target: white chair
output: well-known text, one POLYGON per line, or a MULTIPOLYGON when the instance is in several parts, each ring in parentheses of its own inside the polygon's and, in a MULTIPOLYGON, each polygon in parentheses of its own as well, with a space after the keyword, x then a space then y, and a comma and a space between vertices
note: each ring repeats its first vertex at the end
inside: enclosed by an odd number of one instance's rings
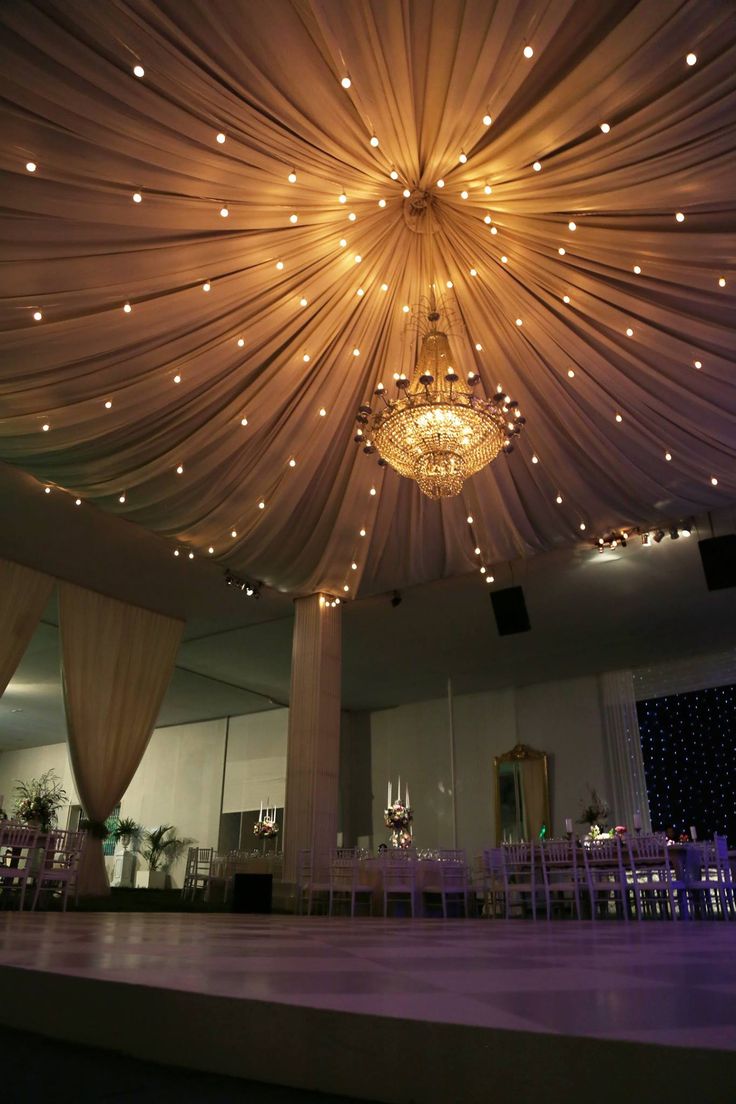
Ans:
POLYGON ((495 918, 505 910, 505 896, 503 876, 503 861, 500 848, 484 849, 480 859, 478 875, 483 897, 480 911, 480 915, 495 918))
POLYGON ((536 921, 538 880, 534 843, 507 843, 501 846, 501 857, 505 904, 506 919, 511 918, 511 908, 518 907, 525 915, 528 903, 531 908, 532 918, 536 921), (517 898, 516 905, 513 897, 517 898))
POLYGON ((58 831, 54 830, 47 833, 45 850, 40 868, 34 872, 35 889, 31 909, 35 910, 41 891, 62 892, 62 910, 66 911, 68 896, 71 887, 76 892, 79 861, 85 838, 85 832, 58 831))
POLYGON ((574 906, 577 918, 581 920, 581 907, 580 902, 583 874, 578 868, 577 845, 570 841, 541 841, 539 845, 541 860, 547 919, 551 920, 554 907, 574 906))
POLYGON ((602 915, 607 918, 613 903, 616 917, 622 916, 625 921, 629 921, 630 888, 623 859, 623 851, 620 840, 617 836, 615 839, 593 841, 582 848, 586 880, 591 907, 592 918, 597 919, 602 915))
POLYGON ((224 877, 213 874, 213 865, 216 861, 217 857, 213 848, 206 848, 190 847, 188 851, 186 868, 182 890, 182 899, 195 899, 198 890, 203 890, 206 898, 212 882, 224 882, 224 877))
POLYGON ((4 899, 6 893, 19 891, 19 910, 23 909, 28 878, 34 874, 34 864, 38 857, 38 831, 6 822, 0 828, 0 890, 4 899))
POLYGON ((384 856, 379 860, 382 880, 383 894, 383 916, 389 916, 389 904, 404 901, 408 898, 412 919, 415 915, 416 887, 416 863, 414 855, 398 849, 395 853, 384 856))
POLYGON ((356 900, 362 896, 367 896, 369 911, 374 887, 365 878, 359 853, 356 848, 338 848, 331 852, 330 870, 329 915, 332 916, 336 904, 349 904, 351 918, 355 915, 356 900))
POLYGON ((312 850, 303 850, 298 853, 297 866, 297 911, 301 914, 306 903, 307 909, 307 915, 311 915, 312 908, 315 897, 324 897, 327 901, 330 891, 329 860, 327 856, 314 856, 312 850))
POLYGON ((649 916, 660 914, 675 920, 678 914, 678 904, 681 900, 686 908, 685 893, 687 882, 674 876, 667 842, 655 836, 627 838, 632 887, 636 901, 637 919, 642 920, 645 914, 649 916))
POLYGON ((432 863, 432 879, 422 884, 422 895, 426 905, 426 896, 431 895, 440 895, 443 919, 448 917, 448 902, 458 905, 462 904, 464 917, 468 917, 468 896, 469 886, 466 854, 464 850, 439 849, 438 854, 439 858, 432 863))
POLYGON ((703 841, 696 844, 688 845, 691 860, 688 864, 689 875, 686 880, 688 898, 690 905, 697 914, 705 918, 712 918, 716 915, 721 915, 725 921, 734 917, 734 884, 731 874, 726 837, 716 836, 713 841, 703 841))

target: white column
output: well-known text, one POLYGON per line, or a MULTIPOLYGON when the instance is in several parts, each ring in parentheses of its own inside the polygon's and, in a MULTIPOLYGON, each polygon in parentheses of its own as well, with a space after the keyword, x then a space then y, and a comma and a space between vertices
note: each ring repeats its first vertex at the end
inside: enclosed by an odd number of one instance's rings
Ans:
POLYGON ((336 846, 338 817, 341 670, 341 605, 333 606, 323 595, 315 594, 295 601, 288 736, 284 825, 284 882, 295 883, 298 852, 304 848, 323 854, 336 846))

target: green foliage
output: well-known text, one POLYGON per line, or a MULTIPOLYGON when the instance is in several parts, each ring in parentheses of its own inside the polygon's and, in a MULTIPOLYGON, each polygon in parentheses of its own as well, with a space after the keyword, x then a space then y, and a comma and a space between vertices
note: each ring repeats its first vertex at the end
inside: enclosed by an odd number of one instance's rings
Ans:
POLYGON ((56 825, 58 809, 66 803, 66 793, 54 770, 50 769, 36 779, 32 779, 27 782, 16 780, 16 798, 14 811, 16 816, 27 823, 38 821, 42 830, 47 831, 56 825))
POLYGON ((144 830, 143 841, 140 851, 142 857, 146 860, 151 871, 156 871, 170 864, 184 845, 185 841, 176 837, 176 828, 171 825, 161 825, 151 830, 144 830))
POLYGON ((139 844, 141 836, 144 828, 131 818, 120 818, 110 833, 116 842, 123 842, 124 845, 132 844, 134 851, 139 844))

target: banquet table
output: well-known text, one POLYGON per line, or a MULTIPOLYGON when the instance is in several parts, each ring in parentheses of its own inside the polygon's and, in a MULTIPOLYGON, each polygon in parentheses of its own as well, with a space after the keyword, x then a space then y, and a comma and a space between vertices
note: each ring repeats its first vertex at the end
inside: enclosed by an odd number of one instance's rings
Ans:
MULTIPOLYGON (((439 887, 441 883, 440 869, 442 864, 438 858, 403 858, 399 860, 413 866, 415 877, 414 907, 416 915, 421 915, 423 894, 439 887)), ((390 853, 387 859, 371 856, 359 860, 360 871, 359 880, 361 884, 370 885, 372 890, 371 901, 371 913, 383 914, 383 866, 386 861, 391 861, 393 857, 390 853)))

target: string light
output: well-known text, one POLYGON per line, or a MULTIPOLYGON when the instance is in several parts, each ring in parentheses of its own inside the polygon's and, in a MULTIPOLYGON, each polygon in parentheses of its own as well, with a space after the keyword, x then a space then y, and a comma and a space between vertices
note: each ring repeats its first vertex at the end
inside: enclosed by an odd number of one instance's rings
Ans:
POLYGON ((570 299, 569 295, 564 295, 563 298, 563 303, 568 304, 570 303, 570 299))
POLYGON ((292 213, 289 217, 289 220, 292 225, 297 223, 298 221, 298 216, 296 213, 292 213))
POLYGON ((444 188, 445 184, 445 183, 444 179, 440 178, 437 182, 437 187, 440 188, 444 188))
POLYGON ((681 223, 685 221, 685 217, 684 213, 680 212, 675 213, 675 218, 678 223, 681 223))
POLYGON ((458 159, 461 164, 465 164, 468 160, 467 155, 463 152, 461 152, 458 159))
POLYGON ((540 162, 539 161, 535 161, 532 166, 533 170, 537 172, 541 171, 542 166, 540 162))
POLYGON ((290 458, 289 462, 289 466, 293 469, 296 465, 296 461, 294 458, 290 458))
POLYGON ((350 78, 346 75, 341 80, 341 84, 343 88, 347 90, 351 87, 351 82, 350 78))
POLYGON ((176 385, 180 383, 182 378, 180 374, 176 373, 178 374, 174 374, 173 381, 176 385))
POLYGON ((483 219, 484 223, 489 224, 492 222, 492 218, 490 214, 486 214, 483 219))
POLYGON ((258 504, 258 508, 261 510, 265 509, 265 501, 261 500, 258 504))
POLYGON ((32 161, 28 161, 25 166, 26 170, 30 173, 35 173, 37 169, 37 164, 32 161))
POLYGON ((132 195, 133 202, 138 204, 142 202, 142 194, 139 192, 134 192, 132 195))
POLYGON ((176 469, 176 473, 180 475, 183 474, 184 469, 182 465, 178 465, 176 469))
POLYGON ((47 422, 42 425, 42 431, 47 432, 50 430, 50 426, 47 422))
POLYGON ((669 462, 670 461, 672 460, 672 456, 670 452, 668 450, 665 454, 665 460, 669 462))
POLYGON ((341 248, 346 248, 347 246, 347 241, 345 238, 341 238, 338 243, 341 248))
POLYGON ((358 264, 362 262, 362 255, 358 254, 356 254, 354 258, 354 263, 358 264))
POLYGON ((718 279, 718 285, 722 288, 726 286, 726 280, 723 276, 718 279))
POLYGON ((51 492, 51 487, 47 486, 44 489, 45 494, 49 495, 51 492))
POLYGON ((621 423, 623 419, 622 420, 622 416, 619 412, 615 415, 615 419, 617 423, 621 423))
POLYGON ((124 504, 126 500, 126 497, 124 493, 119 496, 118 501, 122 504, 124 504))
POLYGON ((293 169, 288 175, 288 180, 291 184, 295 184, 297 181, 297 174, 293 169))
POLYGON ((576 231, 577 227, 576 223, 574 221, 570 221, 568 224, 568 229, 571 231, 576 231))
POLYGON ((320 408, 319 412, 319 416, 321 417, 325 417, 327 413, 326 409, 324 408, 320 408))
POLYGON ((33 312, 33 320, 37 321, 41 321, 43 319, 43 315, 41 311, 37 310, 33 312))
POLYGON ((697 62, 697 56, 692 52, 687 54, 685 59, 688 66, 694 66, 697 62))
POLYGON ((490 114, 485 114, 482 119, 483 124, 488 127, 488 126, 492 125, 492 118, 490 114))
POLYGON ((633 268, 633 272, 638 275, 641 274, 641 267, 638 265, 634 265, 633 268))
POLYGON ((338 197, 338 202, 344 205, 347 201, 347 196, 343 191, 338 197))
POLYGON ((371 487, 369 492, 371 496, 375 496, 377 492, 375 487, 371 487))
POLYGON ((533 464, 538 464, 539 461, 537 456, 535 455, 533 455, 531 459, 533 464))
POLYGON ((563 256, 567 253, 564 247, 559 247, 558 250, 559 255, 563 256))
POLYGON ((357 217, 356 213, 351 211, 348 215, 348 220, 352 222, 356 221, 357 217))
POLYGON ((366 531, 363 527, 359 532, 359 536, 364 537, 366 536, 366 531))
POLYGON ((214 548, 213 546, 209 546, 208 549, 208 554, 212 555, 213 553, 214 555, 214 548))
POLYGON ((378 200, 378 204, 379 208, 385 208, 386 204, 386 199, 382 198, 378 200))
POLYGON ((698 360, 697 360, 695 361, 694 362, 694 367, 699 370, 702 368, 702 362, 698 360))
POLYGON ((243 338, 241 337, 237 339, 237 346, 241 348, 244 347, 245 342, 243 338))
POLYGON ((411 195, 411 191, 407 188, 404 188, 402 193, 403 197, 408 199, 411 195))
POLYGON ((75 506, 81 506, 82 502, 83 501, 79 498, 78 498, 76 499, 75 500, 75 506))
POLYGON ((356 296, 361 297, 363 297, 365 293, 364 289, 362 287, 358 288, 356 292, 356 296))
POLYGON ((140 64, 136 64, 133 68, 133 72, 136 77, 140 79, 145 75, 145 70, 140 64))
POLYGON ((714 476, 712 476, 710 481, 713 486, 717 486, 718 484, 718 479, 714 476))
POLYGON ((205 292, 209 292, 211 289, 211 283, 207 280, 202 286, 202 290, 205 292))
POLYGON ((397 180, 399 175, 397 171, 394 169, 392 169, 389 175, 392 180, 397 180))
POLYGON ((223 132, 219 132, 216 136, 216 141, 220 144, 224 144, 226 140, 226 136, 223 132))
POLYGON ((370 137, 370 144, 373 148, 377 148, 379 145, 379 139, 375 134, 370 137))
POLYGON ((219 213, 222 218, 227 218, 229 215, 229 210, 226 206, 222 206, 219 212, 219 213))
POLYGON ((490 185, 486 184, 484 187, 484 194, 488 195, 492 194, 492 188, 490 185))
POLYGON ((123 309, 124 313, 129 314, 132 312, 132 307, 130 303, 126 302, 123 307, 123 309))
POLYGON ((461 198, 466 201, 469 197, 469 193, 466 190, 462 190, 460 194, 461 194, 461 198))
POLYGON ((105 409, 109 409, 108 410, 112 408, 112 403, 110 400, 106 400, 104 404, 105 409))
POLYGON ((276 262, 275 266, 277 270, 282 271, 284 268, 284 262, 280 260, 276 262))
POLYGON ((240 421, 241 426, 245 426, 244 427, 248 425, 248 421, 247 417, 242 417, 240 421))
POLYGON ((608 134, 611 129, 610 124, 606 122, 600 124, 600 129, 604 134, 608 134))
POLYGON ((523 56, 528 59, 531 59, 535 53, 531 45, 526 45, 523 50, 523 56))

